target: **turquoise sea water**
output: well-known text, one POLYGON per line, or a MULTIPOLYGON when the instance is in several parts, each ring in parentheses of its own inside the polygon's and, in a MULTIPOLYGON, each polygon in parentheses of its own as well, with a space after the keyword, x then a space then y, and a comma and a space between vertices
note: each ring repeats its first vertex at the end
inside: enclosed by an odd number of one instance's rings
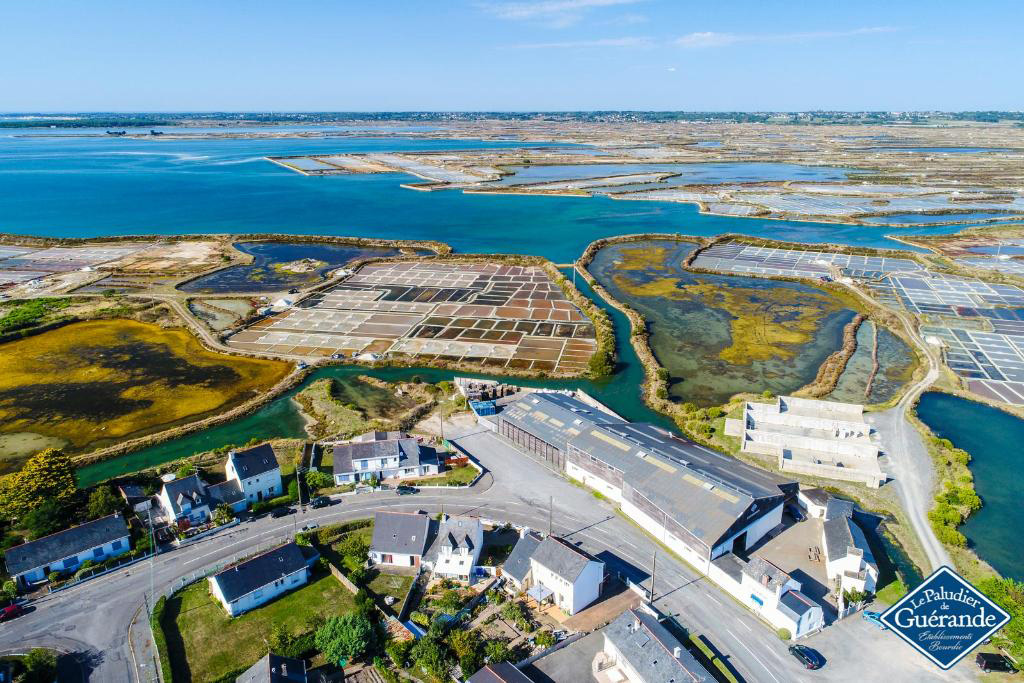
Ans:
MULTIPOLYGON (((815 243, 826 242, 905 249, 904 245, 885 239, 883 228, 701 215, 694 205, 652 202, 626 202, 600 197, 589 198, 476 195, 452 191, 424 193, 399 187, 412 178, 403 174, 306 177, 263 160, 266 155, 431 150, 524 146, 514 141, 424 140, 393 138, 342 138, 181 140, 72 137, 21 137, 9 130, 0 132, 0 232, 71 237, 151 233, 275 232, 443 240, 462 252, 510 252, 540 254, 562 264, 575 259, 589 242, 600 237, 639 232, 672 232, 706 236, 729 232, 815 243)), ((900 234, 948 232, 944 227, 901 229, 900 234)), ((748 177, 756 165, 734 164, 738 176, 748 177)), ((808 174, 837 173, 826 169, 811 169, 808 174)), ((715 168, 716 177, 724 177, 722 168, 715 168)))
POLYGON ((919 417, 939 437, 948 439, 956 446, 972 454, 971 470, 974 476, 976 490, 983 500, 983 507, 971 516, 961 529, 978 554, 1004 576, 1024 581, 1024 556, 1020 549, 1020 532, 1018 523, 1020 502, 1024 495, 1024 480, 1019 476, 1021 445, 1024 441, 1024 420, 984 404, 937 392, 929 392, 922 395, 916 411, 919 417))

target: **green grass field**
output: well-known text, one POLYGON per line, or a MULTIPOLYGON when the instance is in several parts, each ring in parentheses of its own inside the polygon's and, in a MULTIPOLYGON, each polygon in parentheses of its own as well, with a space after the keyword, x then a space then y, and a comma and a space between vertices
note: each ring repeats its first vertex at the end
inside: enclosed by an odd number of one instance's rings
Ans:
POLYGON ((209 593, 207 580, 200 581, 175 594, 167 603, 164 624, 174 683, 192 681, 199 683, 215 680, 228 673, 249 667, 265 654, 272 625, 279 625, 296 634, 304 632, 306 624, 315 613, 327 617, 344 614, 353 608, 353 597, 338 581, 328 574, 314 576, 310 583, 259 608, 232 619, 209 593))
POLYGON ((414 486, 457 486, 468 485, 475 479, 478 474, 477 468, 467 465, 466 466, 456 467, 445 471, 442 476, 401 482, 402 484, 414 486))

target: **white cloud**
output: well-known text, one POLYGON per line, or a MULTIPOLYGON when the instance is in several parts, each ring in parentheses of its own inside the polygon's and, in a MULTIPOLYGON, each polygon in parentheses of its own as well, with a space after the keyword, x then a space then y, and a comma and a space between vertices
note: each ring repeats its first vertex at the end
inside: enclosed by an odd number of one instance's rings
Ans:
POLYGON ((484 9, 500 19, 523 21, 528 20, 537 20, 557 28, 569 26, 580 21, 587 12, 593 9, 633 4, 645 0, 534 0, 536 1, 491 3, 482 5, 484 9))
POLYGON ((669 72, 674 72, 676 71, 676 67, 667 67, 666 71, 667 70, 669 72))
POLYGON ((563 49, 586 48, 639 48, 652 47, 655 43, 650 37, 623 37, 615 38, 539 43, 523 44, 508 46, 514 49, 563 49))
POLYGON ((695 32, 679 38, 675 41, 676 45, 692 49, 722 47, 740 43, 771 42, 800 42, 816 40, 853 37, 865 35, 896 32, 900 29, 893 27, 881 26, 860 28, 843 31, 826 31, 780 34, 743 34, 708 32, 695 32))

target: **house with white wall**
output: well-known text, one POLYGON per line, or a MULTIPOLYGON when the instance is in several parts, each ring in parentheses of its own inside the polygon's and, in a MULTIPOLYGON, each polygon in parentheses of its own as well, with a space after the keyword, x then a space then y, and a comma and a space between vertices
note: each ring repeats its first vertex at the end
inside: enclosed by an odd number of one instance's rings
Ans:
POLYGON ((853 517, 853 503, 835 498, 829 498, 825 514, 823 528, 823 542, 826 561, 826 573, 838 595, 848 591, 871 593, 875 590, 878 577, 878 567, 863 531, 853 517))
POLYGON ((603 646, 596 658, 593 669, 602 673, 596 680, 624 683, 703 683, 716 680, 659 621, 657 613, 645 605, 640 607, 626 610, 602 630, 603 646))
POLYGON ((422 513, 379 511, 375 513, 373 533, 368 558, 375 564, 384 566, 405 567, 419 567, 431 539, 431 530, 432 522, 428 515, 422 513))
POLYGON ((524 529, 520 532, 520 536, 501 568, 501 575, 505 580, 504 587, 514 593, 524 591, 532 568, 531 559, 534 552, 543 540, 541 535, 528 529, 524 529))
POLYGON ((131 548, 129 529, 120 514, 114 514, 7 549, 5 556, 7 571, 20 588, 27 588, 33 584, 44 581, 51 572, 75 572, 85 561, 101 562, 128 552, 131 548))
POLYGON ((437 526, 430 546, 423 560, 425 566, 438 576, 465 581, 469 581, 478 562, 483 545, 483 527, 479 518, 474 517, 446 515, 437 526))
POLYGON ((308 580, 311 566, 319 556, 313 549, 291 542, 229 567, 208 578, 211 592, 221 603, 230 616, 234 617, 266 603, 284 593, 306 584, 308 580))
POLYGON ((333 444, 333 469, 336 486, 375 478, 379 481, 421 477, 437 474, 441 471, 441 460, 433 448, 421 445, 418 440, 400 432, 370 431, 347 442, 333 444))
POLYGON ((733 554, 726 554, 712 561, 709 577, 743 604, 763 618, 774 627, 787 629, 794 638, 799 638, 824 626, 824 614, 820 605, 800 592, 801 583, 772 563, 754 554, 748 561, 733 554))
POLYGON ((529 557, 530 570, 522 584, 526 589, 527 594, 539 603, 550 602, 569 615, 575 614, 597 600, 604 580, 604 563, 563 539, 549 535, 538 544, 529 557))
POLYGON ((213 510, 222 505, 226 505, 236 513, 246 509, 247 502, 238 482, 234 479, 213 485, 207 485, 197 473, 186 477, 166 482, 158 496, 161 511, 168 524, 174 524, 183 529, 205 523, 211 519, 213 510))
POLYGON ((279 465, 273 449, 270 444, 263 444, 246 450, 229 452, 225 468, 226 480, 237 482, 247 501, 251 503, 267 500, 283 495, 282 479, 279 465))

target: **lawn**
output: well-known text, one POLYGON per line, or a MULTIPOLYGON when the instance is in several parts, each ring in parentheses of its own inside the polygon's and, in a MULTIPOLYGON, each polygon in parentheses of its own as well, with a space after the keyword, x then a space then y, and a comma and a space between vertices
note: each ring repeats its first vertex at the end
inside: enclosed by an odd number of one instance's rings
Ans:
POLYGON ((379 596, 382 598, 389 595, 395 597, 395 602, 391 608, 392 612, 396 614, 412 585, 413 577, 379 572, 369 583, 367 587, 370 592, 379 596))
POLYGON ((469 485, 478 476, 478 470, 470 465, 466 465, 446 470, 442 476, 406 481, 401 482, 406 485, 417 486, 462 486, 469 485))
POLYGON ((215 680, 229 673, 247 668, 266 654, 268 640, 272 625, 279 625, 296 634, 306 631, 306 624, 315 613, 327 617, 346 613, 353 608, 353 597, 338 581, 328 574, 318 574, 308 584, 265 605, 234 619, 230 618, 219 603, 209 595, 207 580, 199 581, 173 596, 167 603, 164 624, 174 683, 190 681, 201 683, 215 680))

